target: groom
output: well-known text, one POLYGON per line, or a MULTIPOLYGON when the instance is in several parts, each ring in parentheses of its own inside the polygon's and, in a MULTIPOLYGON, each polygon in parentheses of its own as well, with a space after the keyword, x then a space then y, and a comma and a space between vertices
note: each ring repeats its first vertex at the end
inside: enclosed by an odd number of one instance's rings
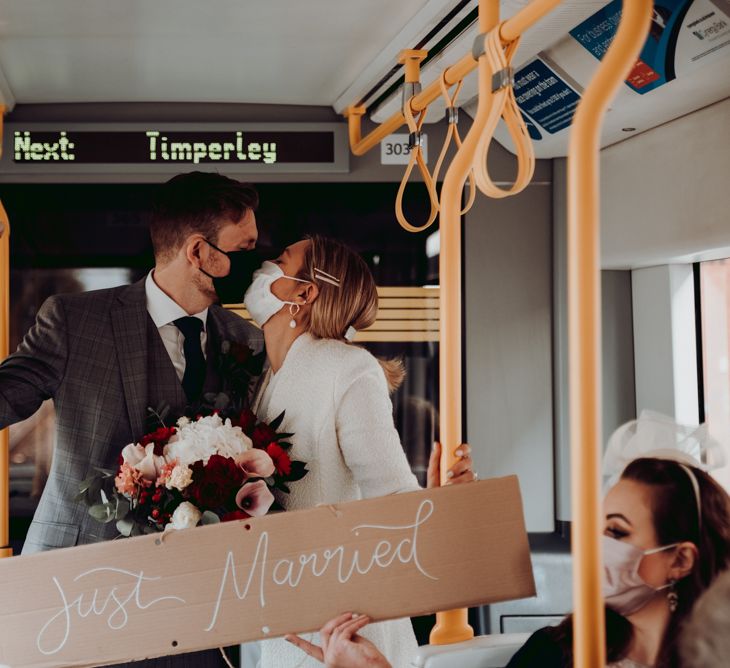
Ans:
MULTIPOLYGON (((57 415, 56 440, 51 470, 23 548, 23 554, 111 539, 115 533, 114 524, 101 525, 90 516, 85 505, 74 500, 81 482, 98 467, 113 468, 123 447, 144 435, 147 408, 167 403, 175 414, 207 392, 218 391, 221 381, 216 372, 216 360, 222 340, 244 343, 257 352, 263 349, 262 333, 241 318, 221 308, 216 302, 241 302, 250 278, 257 232, 254 214, 259 199, 254 188, 217 174, 197 172, 176 176, 161 187, 155 203, 150 229, 156 265, 146 278, 132 285, 72 295, 51 296, 39 310, 36 321, 16 351, 0 364, 0 429, 29 417, 47 398, 53 398, 57 415)), ((162 660, 158 665, 191 666, 223 665, 217 653, 200 653, 162 660)))

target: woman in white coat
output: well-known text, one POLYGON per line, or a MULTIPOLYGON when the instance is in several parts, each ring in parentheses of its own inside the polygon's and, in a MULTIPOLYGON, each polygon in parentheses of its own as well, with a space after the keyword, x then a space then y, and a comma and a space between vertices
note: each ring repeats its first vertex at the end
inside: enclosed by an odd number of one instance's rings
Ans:
MULTIPOLYGON (((377 316, 378 295, 370 269, 358 254, 335 240, 313 236, 290 246, 273 262, 266 262, 256 273, 244 300, 248 311, 263 330, 270 367, 255 397, 253 409, 262 420, 271 420, 285 410, 282 431, 293 432, 291 455, 309 465, 307 477, 291 485, 291 493, 278 499, 286 509, 294 510, 420 489, 410 469, 394 425, 389 391, 402 381, 403 371, 401 362, 377 360, 370 352, 349 342, 356 331, 372 326, 377 316)), ((364 632, 396 668, 406 667, 417 646, 409 619, 375 623, 364 632)), ((261 664, 262 668, 290 668, 320 665, 285 640, 263 641, 261 664)), ((467 445, 461 448, 462 459, 448 472, 453 482, 465 482, 473 479, 467 445)))

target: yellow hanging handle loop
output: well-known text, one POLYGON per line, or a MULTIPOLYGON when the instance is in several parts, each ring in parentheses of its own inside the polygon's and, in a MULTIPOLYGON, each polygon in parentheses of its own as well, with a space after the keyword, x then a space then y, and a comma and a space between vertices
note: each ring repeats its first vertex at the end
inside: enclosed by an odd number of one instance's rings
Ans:
POLYGON ((485 35, 480 35, 475 43, 474 56, 478 59, 485 58, 489 67, 479 69, 479 91, 480 99, 484 99, 489 109, 488 117, 474 156, 473 167, 477 185, 484 194, 493 198, 502 198, 517 194, 523 190, 530 182, 534 172, 535 162, 534 149, 525 123, 514 96, 512 68, 510 64, 519 44, 519 37, 503 47, 499 34, 501 25, 485 35), (503 119, 514 144, 518 162, 517 174, 513 185, 506 189, 498 187, 491 178, 487 166, 487 154, 500 118, 503 119))
POLYGON ((420 232, 430 227, 437 218, 439 210, 439 205, 434 182, 423 159, 421 143, 421 128, 426 115, 427 109, 422 110, 416 120, 411 109, 409 100, 404 107, 404 115, 409 128, 410 136, 409 144, 411 148, 409 162, 398 190, 395 205, 396 217, 401 227, 411 232, 420 232), (431 208, 427 221, 422 226, 415 226, 408 222, 403 212, 402 203, 405 188, 415 165, 417 165, 421 174, 429 196, 431 208))
POLYGON ((405 65, 405 90, 408 94, 403 100, 403 114, 409 129, 409 136, 410 158, 398 191, 395 204, 395 212, 397 220, 401 227, 410 232, 420 232, 430 227, 438 216, 439 206, 435 183, 430 174, 423 158, 421 129, 427 113, 427 108, 422 109, 417 118, 413 114, 412 103, 413 99, 420 90, 420 63, 427 55, 427 51, 417 50, 405 50, 400 54, 399 61, 405 65), (406 218, 403 212, 402 202, 405 189, 412 171, 417 164, 430 199, 430 212, 427 220, 422 226, 414 226, 406 218))
MULTIPOLYGON (((432 176, 432 180, 434 184, 438 184, 438 176, 452 138, 458 149, 463 145, 458 130, 458 107, 455 106, 457 98, 463 85, 463 80, 459 81, 452 96, 449 93, 445 77, 447 71, 443 71, 439 80, 442 95, 446 103, 446 114, 448 125, 446 136, 432 176)), ((469 198, 464 208, 460 211, 460 215, 463 215, 470 210, 475 200, 476 194, 476 187, 473 167, 469 172, 469 198)))

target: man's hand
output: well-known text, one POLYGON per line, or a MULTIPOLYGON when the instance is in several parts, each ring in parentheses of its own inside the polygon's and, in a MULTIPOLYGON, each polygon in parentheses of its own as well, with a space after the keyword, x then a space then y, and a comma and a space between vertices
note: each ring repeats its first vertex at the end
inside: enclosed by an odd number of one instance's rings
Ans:
MULTIPOLYGON (((477 479, 477 474, 472 470, 473 462, 470 455, 471 449, 468 444, 462 444, 455 449, 455 455, 460 459, 448 470, 447 475, 448 479, 446 484, 459 484, 467 482, 471 482, 477 479)), ((441 450, 442 446, 439 442, 435 442, 430 458, 427 476, 427 488, 440 487, 440 466, 441 450)))
POLYGON ((293 644, 313 658, 325 664, 327 668, 392 668, 390 663, 371 642, 356 633, 372 621, 366 616, 356 616, 351 613, 346 613, 328 622, 320 631, 322 648, 295 635, 287 635, 286 640, 293 644))

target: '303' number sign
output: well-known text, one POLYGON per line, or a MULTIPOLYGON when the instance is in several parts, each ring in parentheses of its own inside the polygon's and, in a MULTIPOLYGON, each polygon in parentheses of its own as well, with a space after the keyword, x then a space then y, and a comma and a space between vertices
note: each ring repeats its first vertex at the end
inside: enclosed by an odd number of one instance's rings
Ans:
MULTIPOLYGON (((409 135, 406 133, 395 133, 387 136, 381 143, 381 164, 386 165, 407 165, 410 159, 410 149, 408 143, 409 135)), ((424 161, 428 162, 428 138, 425 132, 422 136, 422 152, 424 161)))

